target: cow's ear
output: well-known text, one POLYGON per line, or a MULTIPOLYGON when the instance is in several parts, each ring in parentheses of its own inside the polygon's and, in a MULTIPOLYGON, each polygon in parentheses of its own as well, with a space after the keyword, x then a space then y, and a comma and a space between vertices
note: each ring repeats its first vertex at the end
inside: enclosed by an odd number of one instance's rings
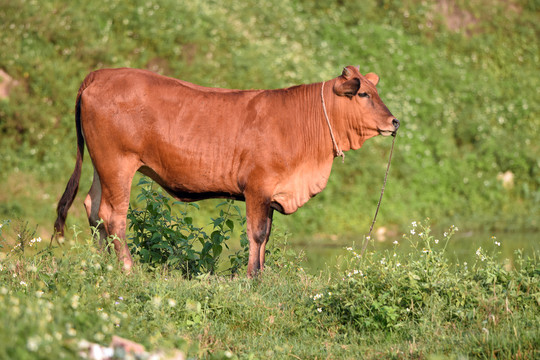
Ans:
POLYGON ((346 96, 350 98, 351 98, 356 95, 360 87, 360 79, 356 78, 353 78, 342 83, 338 84, 335 85, 333 89, 335 94, 339 96, 346 96))
POLYGON ((375 87, 378 84, 379 80, 379 76, 377 74, 373 73, 369 73, 365 75, 366 79, 369 80, 375 87))
POLYGON ((351 71, 346 67, 344 67, 342 73, 342 75, 341 76, 346 79, 350 79, 350 78, 352 75, 351 71))

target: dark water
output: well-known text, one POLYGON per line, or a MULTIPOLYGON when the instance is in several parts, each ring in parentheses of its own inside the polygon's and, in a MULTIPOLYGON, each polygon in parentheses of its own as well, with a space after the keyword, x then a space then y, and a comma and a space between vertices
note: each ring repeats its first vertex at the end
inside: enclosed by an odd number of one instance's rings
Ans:
MULTIPOLYGON (((445 255, 453 262, 470 262, 476 260, 476 250, 480 247, 488 254, 500 253, 496 258, 502 262, 507 261, 513 262, 515 258, 515 251, 521 249, 524 255, 532 255, 534 251, 540 251, 540 233, 510 233, 458 232, 449 240, 445 255), (500 245, 495 244, 496 240, 500 245)), ((344 248, 352 247, 359 253, 362 246, 362 237, 355 238, 351 237, 334 239, 328 238, 306 239, 296 239, 292 236, 289 242, 289 246, 296 251, 305 253, 305 259, 301 265, 307 273, 317 274, 321 271, 335 270, 336 265, 340 263, 344 257, 349 257, 349 252, 344 248)), ((401 237, 388 238, 384 241, 374 241, 369 244, 368 251, 382 251, 396 247, 397 252, 407 253, 411 251, 407 241, 401 237), (396 240, 400 243, 397 247, 392 243, 396 240)), ((437 246, 443 246, 442 239, 437 246)), ((444 238, 441 233, 440 238, 444 238)))

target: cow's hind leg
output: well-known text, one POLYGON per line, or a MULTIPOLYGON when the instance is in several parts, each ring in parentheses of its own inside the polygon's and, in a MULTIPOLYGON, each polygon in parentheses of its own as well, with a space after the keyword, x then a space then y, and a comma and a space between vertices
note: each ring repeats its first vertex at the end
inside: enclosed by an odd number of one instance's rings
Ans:
POLYGON ((114 169, 107 171, 99 172, 102 192, 98 215, 103 221, 103 225, 108 236, 112 237, 113 245, 119 261, 123 263, 124 270, 128 271, 132 268, 133 262, 126 240, 126 232, 127 214, 129 206, 129 202, 131 182, 136 170, 136 166, 126 166, 122 169, 114 169))
POLYGON ((247 233, 249 241, 249 253, 247 275, 250 277, 256 276, 264 266, 264 251, 270 234, 272 219, 272 213, 273 211, 270 207, 270 200, 255 196, 251 197, 246 194, 246 206, 247 228, 247 233))
POLYGON ((86 198, 84 204, 87 214, 89 223, 91 227, 95 228, 98 236, 99 247, 102 249, 105 241, 107 237, 107 233, 103 225, 104 224, 100 224, 99 211, 101 200, 102 193, 101 188, 101 184, 99 176, 96 170, 94 168, 94 173, 93 182, 86 198))

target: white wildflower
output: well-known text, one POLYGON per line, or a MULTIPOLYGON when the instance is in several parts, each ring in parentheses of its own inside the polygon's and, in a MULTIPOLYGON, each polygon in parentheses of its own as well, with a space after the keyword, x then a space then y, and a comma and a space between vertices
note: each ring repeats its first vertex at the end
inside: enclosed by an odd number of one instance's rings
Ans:
POLYGON ((67 335, 72 337, 76 336, 77 332, 76 331, 70 324, 66 324, 66 331, 67 335))
POLYGON ((482 248, 480 247, 476 250, 476 254, 480 259, 482 261, 486 260, 486 258, 482 253, 482 248))
POLYGON ((317 310, 320 314, 322 312, 322 308, 317 308, 317 310))
POLYGON ((413 229, 411 229, 410 232, 411 235, 415 235, 415 230, 413 229))
POLYGON ((75 294, 74 294, 71 299, 71 305, 73 309, 76 309, 78 307, 79 303, 79 299, 80 299, 79 295, 75 294))
POLYGON ((156 307, 160 307, 161 305, 161 298, 158 296, 156 296, 152 298, 152 304, 156 307))
POLYGON ((413 221, 412 224, 413 227, 416 227, 417 226, 417 222, 415 221, 413 221))
POLYGON ((26 346, 28 350, 34 352, 38 350, 40 343, 40 338, 36 336, 31 336, 33 337, 28 338, 26 346))
POLYGON ((398 241, 396 240, 392 243, 395 245, 399 244, 398 243, 398 241))

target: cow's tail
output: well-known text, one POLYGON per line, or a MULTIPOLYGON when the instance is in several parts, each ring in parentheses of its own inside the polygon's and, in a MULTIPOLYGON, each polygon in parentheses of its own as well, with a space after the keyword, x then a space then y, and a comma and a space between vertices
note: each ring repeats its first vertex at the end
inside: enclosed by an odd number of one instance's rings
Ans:
POLYGON ((91 73, 84 81, 79 89, 76 100, 75 113, 75 119, 77 139, 77 147, 76 162, 74 170, 68 182, 65 190, 57 206, 57 217, 54 226, 54 232, 52 236, 51 241, 56 237, 63 237, 66 218, 68 211, 72 204, 78 191, 80 178, 82 170, 82 166, 84 154, 84 139, 81 126, 81 97, 83 92, 90 83, 93 77, 91 73))

